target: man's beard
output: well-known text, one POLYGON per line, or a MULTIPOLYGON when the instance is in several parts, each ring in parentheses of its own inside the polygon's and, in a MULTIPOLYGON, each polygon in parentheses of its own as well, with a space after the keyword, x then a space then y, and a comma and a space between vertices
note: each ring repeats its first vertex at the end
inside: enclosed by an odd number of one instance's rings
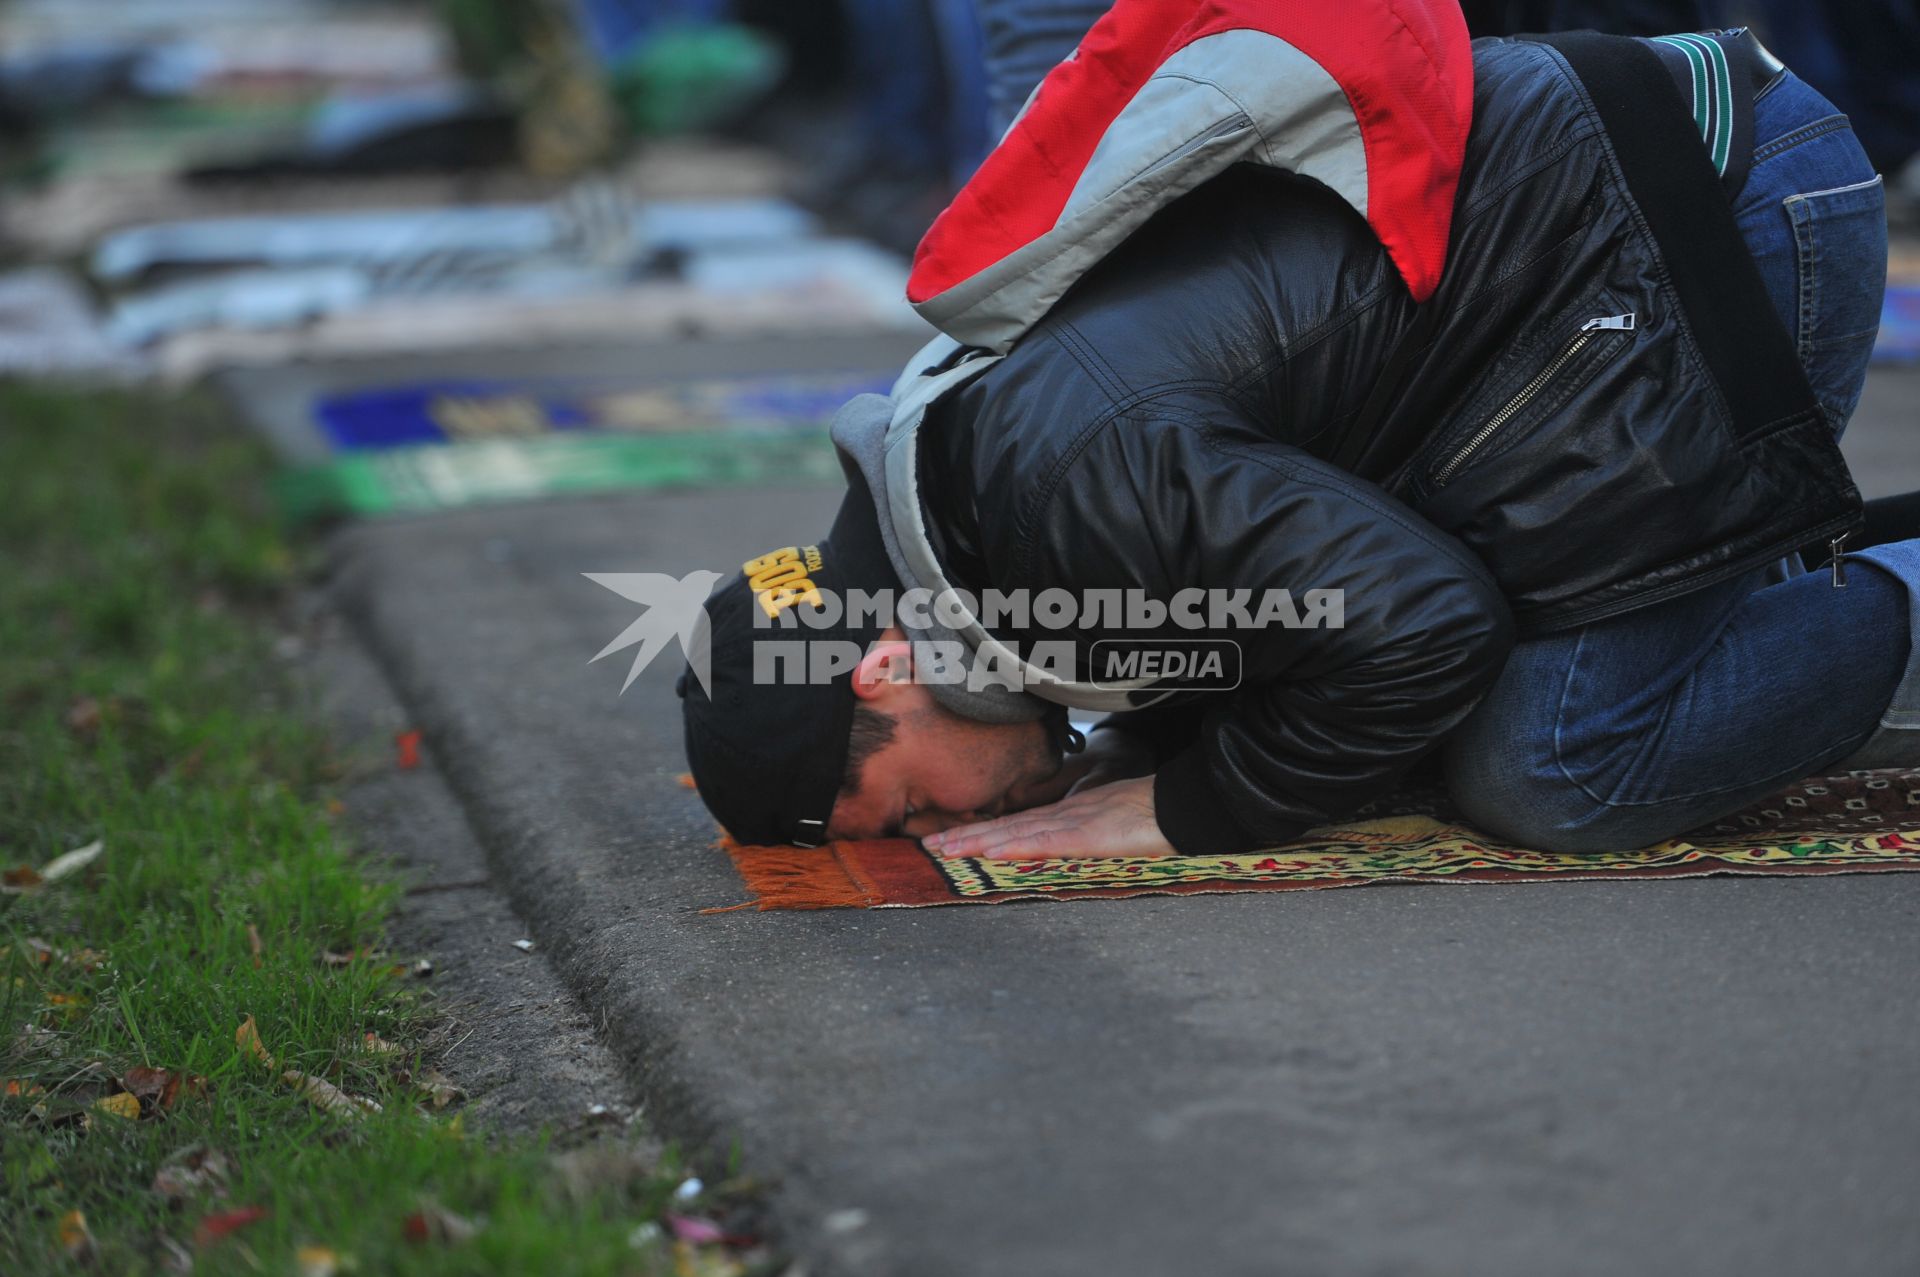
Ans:
POLYGON ((1067 756, 1058 736, 1050 730, 1035 734, 1010 771, 1008 784, 1002 787, 1006 797, 1004 811, 1015 811, 1056 801, 1064 795, 1064 787, 1051 785, 1064 769, 1067 756), (1061 792, 1052 792, 1057 787, 1061 792))

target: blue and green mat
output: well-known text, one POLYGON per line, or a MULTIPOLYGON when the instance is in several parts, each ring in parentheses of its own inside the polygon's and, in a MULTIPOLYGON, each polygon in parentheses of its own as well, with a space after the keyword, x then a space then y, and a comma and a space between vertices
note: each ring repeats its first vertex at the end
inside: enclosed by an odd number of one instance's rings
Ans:
POLYGON ((555 495, 665 487, 791 481, 831 484, 842 478, 826 429, 837 408, 857 394, 888 390, 893 373, 839 373, 642 384, 482 380, 447 380, 361 390, 318 398, 313 415, 331 454, 327 461, 286 471, 277 479, 277 495, 295 518, 408 513, 555 495))

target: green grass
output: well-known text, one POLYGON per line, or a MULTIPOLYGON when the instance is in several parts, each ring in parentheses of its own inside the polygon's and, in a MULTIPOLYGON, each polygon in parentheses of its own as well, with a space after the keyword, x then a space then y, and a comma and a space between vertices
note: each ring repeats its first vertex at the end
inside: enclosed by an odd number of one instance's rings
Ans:
MULTIPOLYGON (((262 496, 266 460, 206 399, 0 389, 0 869, 39 865, 99 838, 105 852, 79 874, 0 900, 0 1079, 25 1093, 0 1099, 0 1272, 77 1271, 61 1236, 78 1210, 92 1238, 94 1271, 158 1271, 178 1247, 200 1272, 298 1273, 301 1247, 323 1247, 359 1274, 675 1272, 671 1243, 633 1244, 634 1229, 659 1219, 681 1174, 673 1164, 563 1176, 544 1137, 495 1138, 425 1104, 418 1084, 431 1017, 396 955, 329 965, 322 955, 378 947, 396 888, 351 854, 328 813, 334 769, 319 734, 288 712, 266 622, 291 576, 293 556, 262 496), (322 1110, 235 1041, 247 1015, 281 1069, 296 1068, 383 1107, 360 1120, 322 1110), (124 1119, 94 1108, 137 1065, 190 1075, 174 1105, 124 1119), (194 1145, 216 1149, 229 1166, 223 1186, 170 1200, 152 1188, 162 1163, 194 1145), (408 1240, 407 1218, 433 1203, 481 1225, 465 1242, 408 1240), (249 1206, 268 1213, 220 1240, 195 1240, 207 1220, 249 1206), (399 1049, 385 1056, 359 1049, 370 1031, 399 1049)), ((740 1271, 728 1253, 710 1247, 677 1257, 698 1272, 740 1271)))

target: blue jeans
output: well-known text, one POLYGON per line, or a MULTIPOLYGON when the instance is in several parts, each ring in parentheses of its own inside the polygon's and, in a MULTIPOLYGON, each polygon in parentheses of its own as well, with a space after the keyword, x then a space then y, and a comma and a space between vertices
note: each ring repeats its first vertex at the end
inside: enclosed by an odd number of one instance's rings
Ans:
MULTIPOLYGON (((1488 696, 1441 746, 1442 771, 1452 796, 1475 823, 1504 838, 1550 851, 1593 852, 1640 848, 1706 824, 1806 776, 1867 767, 1920 766, 1920 665, 1911 636, 1920 632, 1920 539, 1879 546, 1845 556, 1845 588, 1834 588, 1828 566, 1805 567, 1796 555, 1716 585, 1587 626, 1518 643, 1488 696)), ((1735 211, 1739 227, 1837 438, 1861 394, 1879 315, 1887 265, 1881 182, 1841 113, 1791 72, 1757 100, 1754 164, 1735 211)))

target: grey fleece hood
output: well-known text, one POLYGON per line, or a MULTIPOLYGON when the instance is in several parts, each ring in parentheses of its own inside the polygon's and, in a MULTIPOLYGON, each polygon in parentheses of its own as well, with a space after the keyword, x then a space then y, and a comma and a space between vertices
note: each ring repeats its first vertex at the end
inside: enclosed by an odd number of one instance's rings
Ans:
MULTIPOLYGON (((904 590, 920 588, 964 605, 967 600, 945 577, 929 539, 918 492, 917 433, 931 404, 996 364, 1002 356, 963 346, 945 335, 935 338, 911 359, 889 396, 863 394, 846 403, 832 423, 831 435, 844 467, 858 470, 872 495, 886 553, 904 590)), ((908 630, 911 641, 957 643, 966 677, 963 681, 929 682, 929 690, 945 708, 976 721, 1001 723, 1039 720, 1055 705, 1102 711, 1131 710, 1159 698, 1137 694, 1155 680, 1143 679, 1099 686, 1063 679, 1029 663, 987 631, 974 611, 962 607, 966 624, 950 629, 929 614, 927 627, 908 630)))

